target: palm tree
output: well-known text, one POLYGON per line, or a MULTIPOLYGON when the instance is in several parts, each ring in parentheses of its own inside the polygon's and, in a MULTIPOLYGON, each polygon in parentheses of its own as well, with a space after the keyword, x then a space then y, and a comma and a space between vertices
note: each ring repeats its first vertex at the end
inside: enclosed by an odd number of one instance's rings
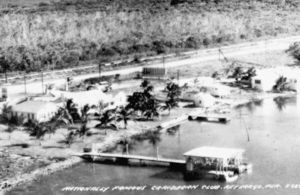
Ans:
POLYGON ((123 121, 124 123, 124 129, 127 129, 127 124, 129 123, 127 123, 130 118, 131 113, 132 114, 131 110, 127 109, 127 108, 122 106, 118 111, 117 117, 117 121, 123 121))
POLYGON ((178 107, 178 103, 177 102, 174 98, 171 98, 167 100, 163 106, 160 107, 164 110, 168 110, 168 114, 170 114, 171 109, 175 107, 178 107))
POLYGON ((159 106, 157 100, 153 97, 149 98, 148 98, 147 102, 143 106, 143 114, 149 121, 149 119, 153 119, 154 117, 158 117, 159 115, 158 110, 159 106))
POLYGON ((105 136, 107 133, 107 128, 110 128, 117 129, 117 126, 114 124, 112 123, 115 121, 115 117, 116 118, 114 113, 112 113, 116 111, 114 110, 108 110, 104 112, 103 115, 96 119, 96 120, 100 122, 94 126, 97 128, 99 128, 104 127, 105 129, 105 136))
POLYGON ((240 81, 242 77, 243 72, 242 67, 238 66, 239 67, 235 67, 233 72, 231 76, 230 77, 230 78, 234 78, 236 81, 240 81))
POLYGON ((84 123, 88 121, 88 112, 90 109, 90 107, 87 103, 81 110, 81 118, 80 116, 81 122, 83 122, 84 123))
POLYGON ((105 109, 110 105, 107 103, 102 102, 104 101, 100 101, 98 106, 99 110, 99 116, 103 114, 105 109))
POLYGON ((166 100, 164 105, 160 107, 162 108, 160 109, 167 110, 168 110, 170 115, 170 110, 175 107, 179 107, 178 106, 179 97, 181 93, 180 87, 176 84, 173 82, 169 82, 167 85, 165 90, 167 91, 167 100, 166 100))
POLYGON ((275 92, 279 92, 279 93, 283 91, 284 90, 287 83, 287 78, 283 76, 279 77, 276 81, 275 86, 274 84, 273 89, 275 92))
POLYGON ((80 118, 77 106, 73 101, 72 99, 67 99, 65 107, 67 111, 68 111, 71 116, 73 121, 80 119, 80 118))
POLYGON ((72 99, 68 99, 67 101, 66 99, 65 105, 59 109, 56 115, 53 120, 56 120, 57 122, 61 122, 67 125, 72 124, 74 124, 74 121, 80 119, 80 115, 78 113, 78 109, 76 105, 74 103, 72 99))
POLYGON ((78 127, 79 126, 71 126, 68 128, 69 132, 72 132, 73 130, 73 134, 74 136, 77 135, 80 137, 82 137, 82 140, 84 140, 84 138, 89 129, 87 126, 87 122, 88 121, 84 122, 78 127))
POLYGON ((65 137, 64 143, 68 145, 69 148, 74 141, 75 141, 75 137, 77 136, 77 131, 75 130, 70 130, 66 136, 65 137))
POLYGON ((180 96, 181 92, 179 85, 177 85, 177 84, 173 82, 168 82, 170 83, 167 83, 166 89, 167 93, 167 97, 174 97, 178 98, 180 96))
POLYGON ((39 144, 40 145, 42 145, 41 141, 42 139, 45 135, 47 133, 53 132, 49 125, 48 125, 45 123, 39 123, 38 121, 34 120, 29 120, 29 121, 26 125, 26 130, 29 131, 31 137, 32 136, 33 136, 40 141, 39 144))

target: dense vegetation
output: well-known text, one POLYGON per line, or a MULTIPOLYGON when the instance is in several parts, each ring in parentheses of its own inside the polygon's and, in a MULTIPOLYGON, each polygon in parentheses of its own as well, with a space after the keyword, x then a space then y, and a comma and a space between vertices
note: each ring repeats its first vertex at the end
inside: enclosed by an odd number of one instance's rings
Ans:
POLYGON ((137 57, 189 50, 217 45, 256 39, 263 37, 274 36, 299 32, 300 24, 300 15, 299 0, 232 0, 228 1, 222 0, 132 0, 63 0, 59 1, 35 0, 25 0, 32 4, 21 4, 25 1, 14 1, 4 3, 0 12, 0 44, 1 72, 10 71, 35 71, 41 69, 56 69, 79 65, 80 61, 105 61, 133 57, 137 57))

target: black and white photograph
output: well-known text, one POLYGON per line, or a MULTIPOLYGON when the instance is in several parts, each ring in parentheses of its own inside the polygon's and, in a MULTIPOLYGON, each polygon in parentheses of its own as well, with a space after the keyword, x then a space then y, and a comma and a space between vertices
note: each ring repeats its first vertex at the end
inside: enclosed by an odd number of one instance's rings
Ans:
POLYGON ((205 195, 300 195, 300 94, 300 24, 300 0, 0 0, 0 195, 205 195))

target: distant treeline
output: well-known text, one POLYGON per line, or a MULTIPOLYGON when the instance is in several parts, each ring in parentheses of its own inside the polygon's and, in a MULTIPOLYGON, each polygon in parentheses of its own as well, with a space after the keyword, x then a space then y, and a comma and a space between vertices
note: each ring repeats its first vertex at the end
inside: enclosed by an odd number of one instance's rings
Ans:
POLYGON ((253 40, 263 37, 272 37, 282 34, 294 34, 300 31, 300 14, 299 1, 285 0, 180 0, 65 0, 53 2, 42 0, 39 4, 29 7, 24 6, 19 9, 13 4, 0 11, 0 63, 8 65, 1 66, 0 72, 9 71, 36 71, 40 69, 57 69, 80 65, 79 62, 90 61, 102 62, 112 60, 122 59, 128 57, 138 57, 174 52, 179 52, 194 49, 227 44, 249 40, 253 40))

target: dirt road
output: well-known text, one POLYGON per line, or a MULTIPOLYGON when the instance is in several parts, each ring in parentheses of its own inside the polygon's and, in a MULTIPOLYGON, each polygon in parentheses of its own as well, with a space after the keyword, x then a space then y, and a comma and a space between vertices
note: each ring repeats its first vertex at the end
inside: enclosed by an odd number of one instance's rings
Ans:
MULTIPOLYGON (((190 52, 186 52, 182 55, 187 57, 183 59, 172 61, 167 61, 163 64, 164 63, 158 63, 146 65, 153 67, 165 67, 170 68, 179 66, 192 65, 197 65, 201 66, 201 62, 219 59, 220 56, 219 51, 220 48, 224 54, 227 57, 232 57, 239 56, 256 53, 260 53, 287 49, 292 42, 300 41, 300 36, 292 36, 292 37, 273 39, 262 41, 246 43, 239 44, 210 49, 198 50, 190 52)), ((41 81, 35 81, 33 82, 27 82, 26 86, 25 88, 25 84, 11 85, 8 86, 8 96, 12 98, 24 96, 25 91, 31 94, 42 93, 42 85, 41 81)), ((103 72, 100 74, 105 75, 126 74, 138 71, 142 71, 142 67, 134 67, 130 68, 103 72)), ((92 74, 80 75, 74 77, 74 81, 78 81, 89 78, 99 76, 98 72, 92 74)), ((50 83, 58 85, 66 83, 65 79, 52 79, 50 80, 44 80, 44 84, 48 84, 50 83)))

